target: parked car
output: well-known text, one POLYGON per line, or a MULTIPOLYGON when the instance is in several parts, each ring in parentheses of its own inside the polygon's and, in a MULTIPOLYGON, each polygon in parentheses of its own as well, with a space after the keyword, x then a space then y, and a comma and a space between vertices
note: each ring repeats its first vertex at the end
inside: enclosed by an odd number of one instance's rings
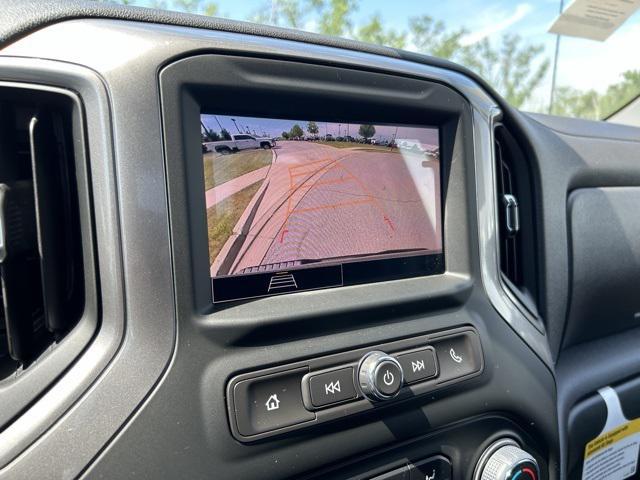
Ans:
POLYGON ((332 134, 326 134, 324 140, 327 141, 334 141, 334 136, 333 138, 332 134))
POLYGON ((397 144, 398 148, 409 151, 417 153, 425 153, 425 148, 418 141, 411 139, 398 139, 397 144))
POLYGON ((247 134, 231 134, 231 140, 225 140, 213 142, 203 142, 203 153, 205 148, 207 152, 216 152, 222 154, 228 154, 242 150, 251 149, 256 149, 260 148, 267 149, 273 148, 276 144, 275 139, 267 137, 258 137, 247 134))

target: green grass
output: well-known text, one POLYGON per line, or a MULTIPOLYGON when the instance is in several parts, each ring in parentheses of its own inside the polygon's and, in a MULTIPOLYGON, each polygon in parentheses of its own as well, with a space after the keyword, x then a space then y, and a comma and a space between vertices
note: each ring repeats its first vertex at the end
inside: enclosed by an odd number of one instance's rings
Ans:
POLYGON ((211 265, 223 246, 233 233, 233 229, 253 197, 261 186, 262 182, 261 180, 232 195, 211 207, 207 211, 208 237, 209 245, 210 265, 211 265))
POLYGON ((317 141, 316 143, 329 146, 336 148, 352 148, 362 150, 369 150, 391 152, 395 152, 398 150, 395 148, 391 149, 387 146, 366 144, 362 144, 350 142, 326 141, 317 141))
POLYGON ((254 150, 245 150, 227 155, 220 155, 210 152, 203 155, 205 182, 205 189, 208 190, 240 176, 263 167, 270 165, 272 158, 272 154, 271 150, 256 149, 254 150))

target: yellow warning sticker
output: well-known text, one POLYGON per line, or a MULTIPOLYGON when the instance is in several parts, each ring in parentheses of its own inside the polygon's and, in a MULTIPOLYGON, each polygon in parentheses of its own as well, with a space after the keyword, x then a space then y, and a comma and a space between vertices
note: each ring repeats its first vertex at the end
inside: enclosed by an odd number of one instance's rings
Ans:
POLYGON ((606 387, 598 391, 607 405, 607 420, 602 432, 585 446, 582 480, 625 480, 635 476, 638 470, 638 461, 640 449, 640 418, 630 420, 625 417, 617 393, 610 387, 606 387))
POLYGON ((639 418, 618 427, 613 430, 602 435, 596 438, 587 444, 585 450, 585 460, 597 452, 613 444, 625 439, 630 436, 640 433, 640 418, 639 418))

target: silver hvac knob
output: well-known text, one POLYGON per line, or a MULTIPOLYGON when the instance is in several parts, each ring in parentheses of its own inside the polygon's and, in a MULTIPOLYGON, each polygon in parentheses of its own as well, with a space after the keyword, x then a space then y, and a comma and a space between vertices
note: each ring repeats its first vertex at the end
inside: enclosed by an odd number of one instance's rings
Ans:
POLYGON ((403 371, 399 362, 394 358, 381 351, 373 351, 366 354, 361 360, 358 369, 358 379, 360 387, 364 395, 370 399, 375 401, 386 400, 395 397, 399 392, 403 383, 403 371))
POLYGON ((532 455, 520 448, 516 442, 510 439, 503 439, 493 444, 483 453, 476 467, 474 475, 474 480, 539 480, 540 476, 538 466, 536 461, 532 455))

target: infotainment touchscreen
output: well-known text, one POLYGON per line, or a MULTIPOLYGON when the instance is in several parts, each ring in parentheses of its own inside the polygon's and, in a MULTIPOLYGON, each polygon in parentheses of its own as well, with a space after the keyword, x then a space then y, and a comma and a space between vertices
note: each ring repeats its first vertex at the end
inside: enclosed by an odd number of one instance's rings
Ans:
POLYGON ((425 126, 323 121, 319 119, 284 119, 208 114, 201 114, 201 128, 210 269, 214 302, 219 302, 439 273, 444 270, 441 204, 440 144, 438 128, 425 126))

